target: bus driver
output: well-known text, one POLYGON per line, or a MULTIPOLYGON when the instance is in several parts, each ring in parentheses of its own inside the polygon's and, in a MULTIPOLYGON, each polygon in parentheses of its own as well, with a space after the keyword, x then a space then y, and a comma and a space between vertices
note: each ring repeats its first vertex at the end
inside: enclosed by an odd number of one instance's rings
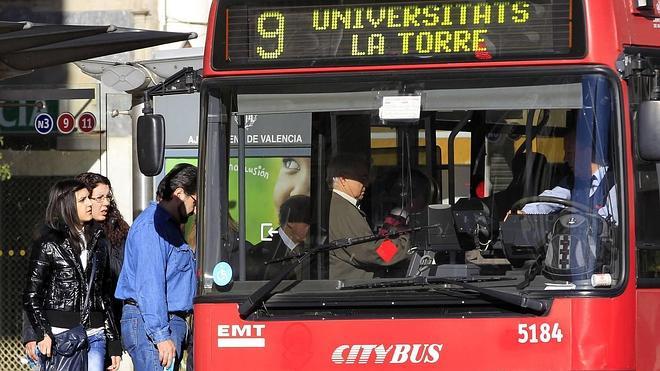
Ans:
MULTIPOLYGON (((595 213, 618 225, 618 217, 616 197, 616 187, 612 170, 605 160, 603 155, 598 155, 604 151, 594 150, 591 144, 582 145, 576 142, 576 129, 572 128, 566 135, 564 139, 564 151, 565 161, 570 168, 573 174, 560 182, 560 184, 551 189, 543 191, 539 196, 547 196, 571 200, 578 200, 593 209, 595 213), (589 186, 589 191, 581 200, 577 194, 579 190, 576 187, 576 158, 588 157, 592 158, 589 165, 590 179, 584 184, 589 186)), ((564 206, 548 202, 526 204, 520 212, 527 214, 548 214, 560 210, 564 206)))

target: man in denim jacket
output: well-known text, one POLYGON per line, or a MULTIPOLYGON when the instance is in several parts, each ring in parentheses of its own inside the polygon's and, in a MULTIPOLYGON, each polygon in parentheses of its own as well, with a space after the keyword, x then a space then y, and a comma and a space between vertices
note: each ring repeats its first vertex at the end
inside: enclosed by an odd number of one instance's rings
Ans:
POLYGON ((196 262, 194 253, 184 239, 181 227, 196 210, 197 196, 197 167, 187 164, 178 164, 166 175, 158 186, 158 203, 153 203, 137 217, 130 229, 126 243, 123 268, 120 274, 115 296, 124 301, 122 320, 122 343, 131 356, 136 370, 156 370, 162 367, 170 367, 174 362, 174 370, 178 370, 188 331, 186 317, 191 313, 196 284, 196 262))

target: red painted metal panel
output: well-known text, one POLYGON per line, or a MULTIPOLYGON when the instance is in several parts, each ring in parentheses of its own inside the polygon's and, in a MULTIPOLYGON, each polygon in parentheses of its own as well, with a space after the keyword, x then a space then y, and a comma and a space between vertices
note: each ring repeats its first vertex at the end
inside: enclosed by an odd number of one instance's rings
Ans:
POLYGON ((218 4, 218 0, 213 0, 212 4, 210 8, 206 39, 203 61, 203 76, 211 76, 213 73, 211 66, 212 53, 214 48, 214 40, 216 25, 216 19, 218 4))
POLYGON ((196 304, 195 339, 196 369, 203 371, 216 369, 221 366, 223 370, 257 369, 281 370, 341 369, 402 369, 413 365, 416 369, 451 370, 635 370, 634 349, 634 329, 631 306, 635 304, 633 293, 612 299, 556 299, 550 314, 544 317, 458 319, 334 320, 302 321, 244 321, 239 318, 236 304, 196 304), (522 335, 518 332, 521 323, 532 340, 531 325, 535 325, 537 342, 520 342, 522 335), (218 347, 220 339, 239 339, 235 347, 218 347), (551 336, 555 323, 562 332, 561 342, 551 336), (379 364, 378 354, 383 354, 390 349, 379 364), (254 339, 263 339, 263 344, 257 343, 254 339), (542 336, 541 328, 549 330, 542 336), (379 352, 372 347, 382 346, 379 352))
MULTIPOLYGON (((239 318, 236 304, 198 304, 195 308, 195 368, 202 371, 219 369, 228 370, 310 370, 387 369, 401 369, 412 366, 421 370, 561 370, 570 368, 572 337, 571 333, 572 321, 570 300, 556 301, 548 317, 456 319, 407 319, 280 321, 268 321, 262 322, 244 321, 239 318), (218 340, 230 338, 247 339, 264 338, 263 348, 255 342, 250 348, 247 341, 235 348, 218 346, 218 340), (537 343, 520 343, 519 324, 535 326, 537 343), (550 336, 555 323, 562 333, 561 341, 550 336), (379 355, 390 349, 379 364, 379 355), (382 345, 381 350, 370 349, 382 345)), ((534 338, 529 331, 529 339, 534 338)))
POLYGON ((637 365, 639 370, 660 370, 660 289, 646 289, 637 291, 637 307, 639 308, 636 319, 637 325, 637 365))
MULTIPOLYGON (((633 0, 625 0, 623 1, 616 1, 612 2, 617 16, 616 21, 619 37, 619 44, 627 45, 646 46, 656 47, 660 46, 660 0, 650 0, 653 4, 652 10, 638 11, 633 5, 637 2, 633 0)), ((601 3, 598 0, 594 3, 601 3)))
POLYGON ((633 317, 634 309, 634 289, 619 297, 608 299, 574 299, 572 307, 573 339, 571 370, 628 370, 635 369, 635 329, 633 317))

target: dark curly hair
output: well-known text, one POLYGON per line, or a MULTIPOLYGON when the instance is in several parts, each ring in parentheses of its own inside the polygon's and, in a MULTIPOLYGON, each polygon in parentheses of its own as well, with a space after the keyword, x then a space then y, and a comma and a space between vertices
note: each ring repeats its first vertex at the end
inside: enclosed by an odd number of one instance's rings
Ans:
MULTIPOLYGON (((121 248, 127 237, 129 226, 127 222, 125 221, 117 207, 114 199, 112 199, 108 208, 108 212, 106 220, 104 222, 100 223, 111 246, 111 248, 121 248)), ((91 196, 93 189, 97 187, 100 184, 108 185, 112 194, 112 187, 109 179, 101 174, 86 172, 76 176, 75 179, 82 182, 89 191, 91 196)))

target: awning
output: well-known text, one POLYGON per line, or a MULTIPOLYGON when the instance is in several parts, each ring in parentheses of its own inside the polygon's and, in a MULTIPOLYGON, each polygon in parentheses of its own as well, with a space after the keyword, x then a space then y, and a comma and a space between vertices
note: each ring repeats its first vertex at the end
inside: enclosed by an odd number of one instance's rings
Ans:
POLYGON ((127 28, 119 28, 111 25, 99 26, 33 24, 29 22, 0 22, 0 79, 11 77, 29 72, 36 69, 92 58, 180 41, 192 39, 198 36, 194 33, 186 33, 155 31, 127 28))

